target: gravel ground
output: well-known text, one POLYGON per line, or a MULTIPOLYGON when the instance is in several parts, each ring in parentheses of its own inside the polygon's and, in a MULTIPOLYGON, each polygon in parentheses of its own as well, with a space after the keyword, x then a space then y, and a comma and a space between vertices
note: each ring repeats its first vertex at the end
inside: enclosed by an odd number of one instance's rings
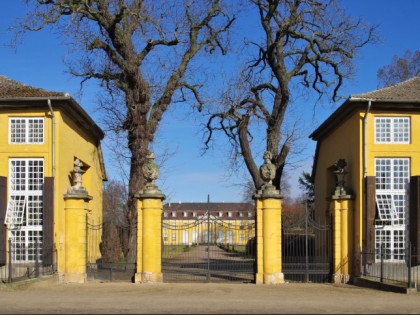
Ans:
POLYGON ((117 314, 258 314, 306 314, 346 313, 395 314, 420 313, 420 294, 404 294, 387 292, 347 285, 286 283, 281 285, 267 285, 218 283, 202 284, 181 283, 177 284, 137 284, 117 282, 89 282, 85 284, 58 284, 56 278, 48 278, 11 285, 0 285, 0 313, 27 314, 67 314, 71 313, 88 314, 110 313, 117 314))

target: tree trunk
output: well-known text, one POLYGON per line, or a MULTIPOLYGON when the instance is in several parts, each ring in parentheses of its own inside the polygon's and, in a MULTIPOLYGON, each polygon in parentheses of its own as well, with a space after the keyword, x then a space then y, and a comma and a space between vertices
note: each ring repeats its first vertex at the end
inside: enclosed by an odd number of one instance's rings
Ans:
POLYGON ((137 259, 137 255, 136 251, 137 247, 137 229, 142 227, 137 227, 137 200, 136 196, 144 186, 144 181, 142 168, 144 164, 146 155, 151 138, 148 134, 147 129, 147 110, 142 110, 150 104, 138 104, 134 105, 128 106, 128 144, 131 154, 130 172, 128 198, 127 204, 128 206, 128 212, 127 217, 129 225, 129 239, 127 259, 128 263, 136 263, 137 259))

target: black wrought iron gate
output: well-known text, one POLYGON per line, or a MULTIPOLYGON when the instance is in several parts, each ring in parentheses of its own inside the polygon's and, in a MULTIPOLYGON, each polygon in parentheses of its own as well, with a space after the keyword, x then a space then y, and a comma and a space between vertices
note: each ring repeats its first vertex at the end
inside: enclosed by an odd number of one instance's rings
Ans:
POLYGON ((316 222, 309 216, 305 216, 293 222, 285 223, 283 220, 282 235, 282 270, 286 281, 299 282, 330 282, 332 271, 332 258, 331 225, 327 224, 323 225, 316 222))
POLYGON ((162 269, 164 282, 214 282, 233 281, 245 283, 254 281, 255 247, 254 249, 255 224, 254 220, 228 219, 221 219, 218 213, 208 212, 192 220, 169 219, 163 220, 162 229, 162 269))
POLYGON ((116 222, 106 222, 95 224, 87 220, 86 229, 86 267, 88 280, 121 281, 132 281, 136 270, 136 264, 127 262, 128 245, 128 241, 130 233, 135 233, 138 225, 126 225, 116 222))

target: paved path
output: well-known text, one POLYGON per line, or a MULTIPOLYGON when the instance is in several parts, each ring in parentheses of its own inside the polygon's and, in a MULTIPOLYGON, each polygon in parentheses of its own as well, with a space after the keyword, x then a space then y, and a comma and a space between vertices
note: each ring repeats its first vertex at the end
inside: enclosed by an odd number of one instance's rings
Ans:
POLYGON ((235 281, 244 283, 248 283, 254 280, 253 270, 254 258, 245 258, 238 254, 226 251, 220 248, 216 245, 200 245, 194 247, 188 251, 180 254, 175 258, 163 260, 162 267, 165 282, 205 282, 207 281, 214 282, 235 281))
POLYGON ((11 288, 0 284, 0 313, 26 314, 33 313, 65 314, 76 313, 83 314, 106 313, 119 314, 123 313, 132 314, 291 314, 361 313, 368 314, 420 314, 420 294, 406 294, 386 292, 346 285, 318 284, 303 284, 291 283, 272 286, 268 285, 215 283, 207 284, 149 284, 109 283, 91 282, 84 284, 57 284, 51 280, 37 281, 31 284, 25 284, 15 285, 11 288))

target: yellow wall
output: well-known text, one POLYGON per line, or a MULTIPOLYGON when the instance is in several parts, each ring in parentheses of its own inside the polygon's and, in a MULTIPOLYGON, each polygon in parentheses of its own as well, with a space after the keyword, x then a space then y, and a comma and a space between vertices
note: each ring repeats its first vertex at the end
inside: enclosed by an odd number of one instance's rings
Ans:
POLYGON ((9 167, 9 158, 44 158, 44 176, 51 176, 51 157, 50 146, 51 130, 49 124, 47 105, 45 110, 39 110, 35 112, 30 112, 30 113, 13 110, 4 111, 4 110, 0 111, 0 176, 4 176, 8 177, 9 167), (23 144, 9 144, 9 119, 14 117, 37 117, 44 118, 44 124, 45 128, 44 137, 44 144, 33 144, 29 145, 23 144))
MULTIPOLYGON (((218 220, 210 219, 210 240, 224 244, 246 245, 249 239, 255 236, 255 220, 218 220), (228 231, 232 231, 232 242, 228 242, 228 231), (219 240, 219 232, 223 232, 223 240, 219 240), (244 229, 240 229, 242 225, 244 229), (250 225, 252 229, 248 229, 250 225), (241 233, 243 237, 241 240, 241 233)), ((164 239, 164 245, 178 245, 183 244, 183 237, 184 231, 188 231, 188 240, 185 245, 191 245, 194 241, 193 236, 194 230, 197 234, 197 242, 205 242, 208 228, 207 219, 199 220, 201 221, 193 220, 164 219, 163 230, 163 236, 167 235, 167 239, 164 239), (173 235, 175 235, 175 239, 173 239, 173 235), (201 222, 198 225, 197 222, 201 222)))
MULTIPOLYGON (((64 270, 65 264, 64 260, 65 256, 64 247, 65 234, 64 195, 71 184, 69 177, 74 166, 73 162, 75 157, 79 158, 82 162, 90 166, 83 176, 83 185, 94 199, 89 204, 89 215, 97 224, 102 218, 102 188, 103 176, 100 164, 100 154, 92 136, 88 135, 65 114, 55 109, 55 180, 54 214, 55 218, 54 233, 54 241, 57 248, 58 272, 64 270)), ((4 109, 0 111, 0 176, 9 177, 9 158, 44 158, 44 176, 49 177, 53 176, 52 164, 52 120, 46 103, 45 108, 33 109, 4 109), (44 117, 44 144, 9 144, 9 117, 44 117)))
MULTIPOLYGON (((334 168, 331 168, 338 159, 343 158, 347 161, 346 171, 349 173, 345 176, 345 186, 350 187, 354 200, 354 212, 353 216, 354 222, 354 250, 362 250, 363 216, 362 217, 363 202, 363 119, 365 115, 365 111, 356 111, 350 118, 340 124, 329 134, 318 140, 318 146, 317 161, 314 180, 316 189, 315 201, 316 203, 316 219, 324 223, 328 223, 329 215, 329 203, 328 198, 332 196, 335 181, 335 177, 332 172, 334 168)), ((416 175, 420 175, 420 137, 416 137, 420 132, 420 114, 414 113, 402 113, 398 114, 374 110, 374 106, 368 115, 366 128, 367 132, 366 136, 367 144, 366 146, 367 176, 375 176, 375 158, 380 157, 407 157, 411 159, 410 164, 410 176, 416 175), (394 117, 398 116, 411 117, 411 144, 375 144, 374 134, 375 126, 375 122, 374 118, 378 116, 382 117, 387 116, 394 117)))
MULTIPOLYGON (((335 185, 334 164, 340 159, 344 159, 347 163, 346 171, 348 172, 345 176, 345 185, 351 188, 356 197, 358 205, 356 207, 359 212, 360 209, 362 188, 360 184, 362 177, 362 140, 363 136, 361 127, 364 113, 359 112, 354 115, 344 122, 332 133, 328 135, 318 143, 319 149, 314 181, 316 189, 315 201, 316 203, 316 219, 323 224, 329 223, 329 202, 327 198, 331 197, 334 191, 335 185)), ((355 217, 356 221, 360 221, 360 215, 356 210, 355 217)))
MULTIPOLYGON (((69 177, 74 167, 73 162, 76 157, 89 167, 83 177, 83 185, 86 189, 89 195, 93 197, 89 204, 89 212, 88 219, 91 224, 97 224, 101 222, 102 218, 102 177, 98 149, 95 143, 92 142, 91 137, 87 135, 71 120, 64 114, 60 113, 56 113, 56 137, 57 141, 56 150, 56 172, 57 176, 56 181, 56 190, 55 223, 56 227, 55 232, 55 242, 57 246, 58 252, 59 269, 64 266, 64 246, 65 224, 64 203, 63 196, 71 185, 69 177)), ((92 245, 98 249, 98 258, 99 256, 99 246, 92 245)))
POLYGON ((391 114, 388 112, 372 111, 368 118, 368 146, 369 144, 367 158, 368 163, 367 168, 367 176, 375 176, 375 169, 374 158, 379 157, 406 157, 411 158, 410 165, 411 172, 410 176, 420 175, 420 137, 416 136, 420 134, 420 114, 416 113, 391 114), (411 140, 410 144, 374 144, 374 116, 379 117, 399 117, 397 116, 406 117, 411 117, 411 122, 410 126, 411 132, 410 136, 411 140))

